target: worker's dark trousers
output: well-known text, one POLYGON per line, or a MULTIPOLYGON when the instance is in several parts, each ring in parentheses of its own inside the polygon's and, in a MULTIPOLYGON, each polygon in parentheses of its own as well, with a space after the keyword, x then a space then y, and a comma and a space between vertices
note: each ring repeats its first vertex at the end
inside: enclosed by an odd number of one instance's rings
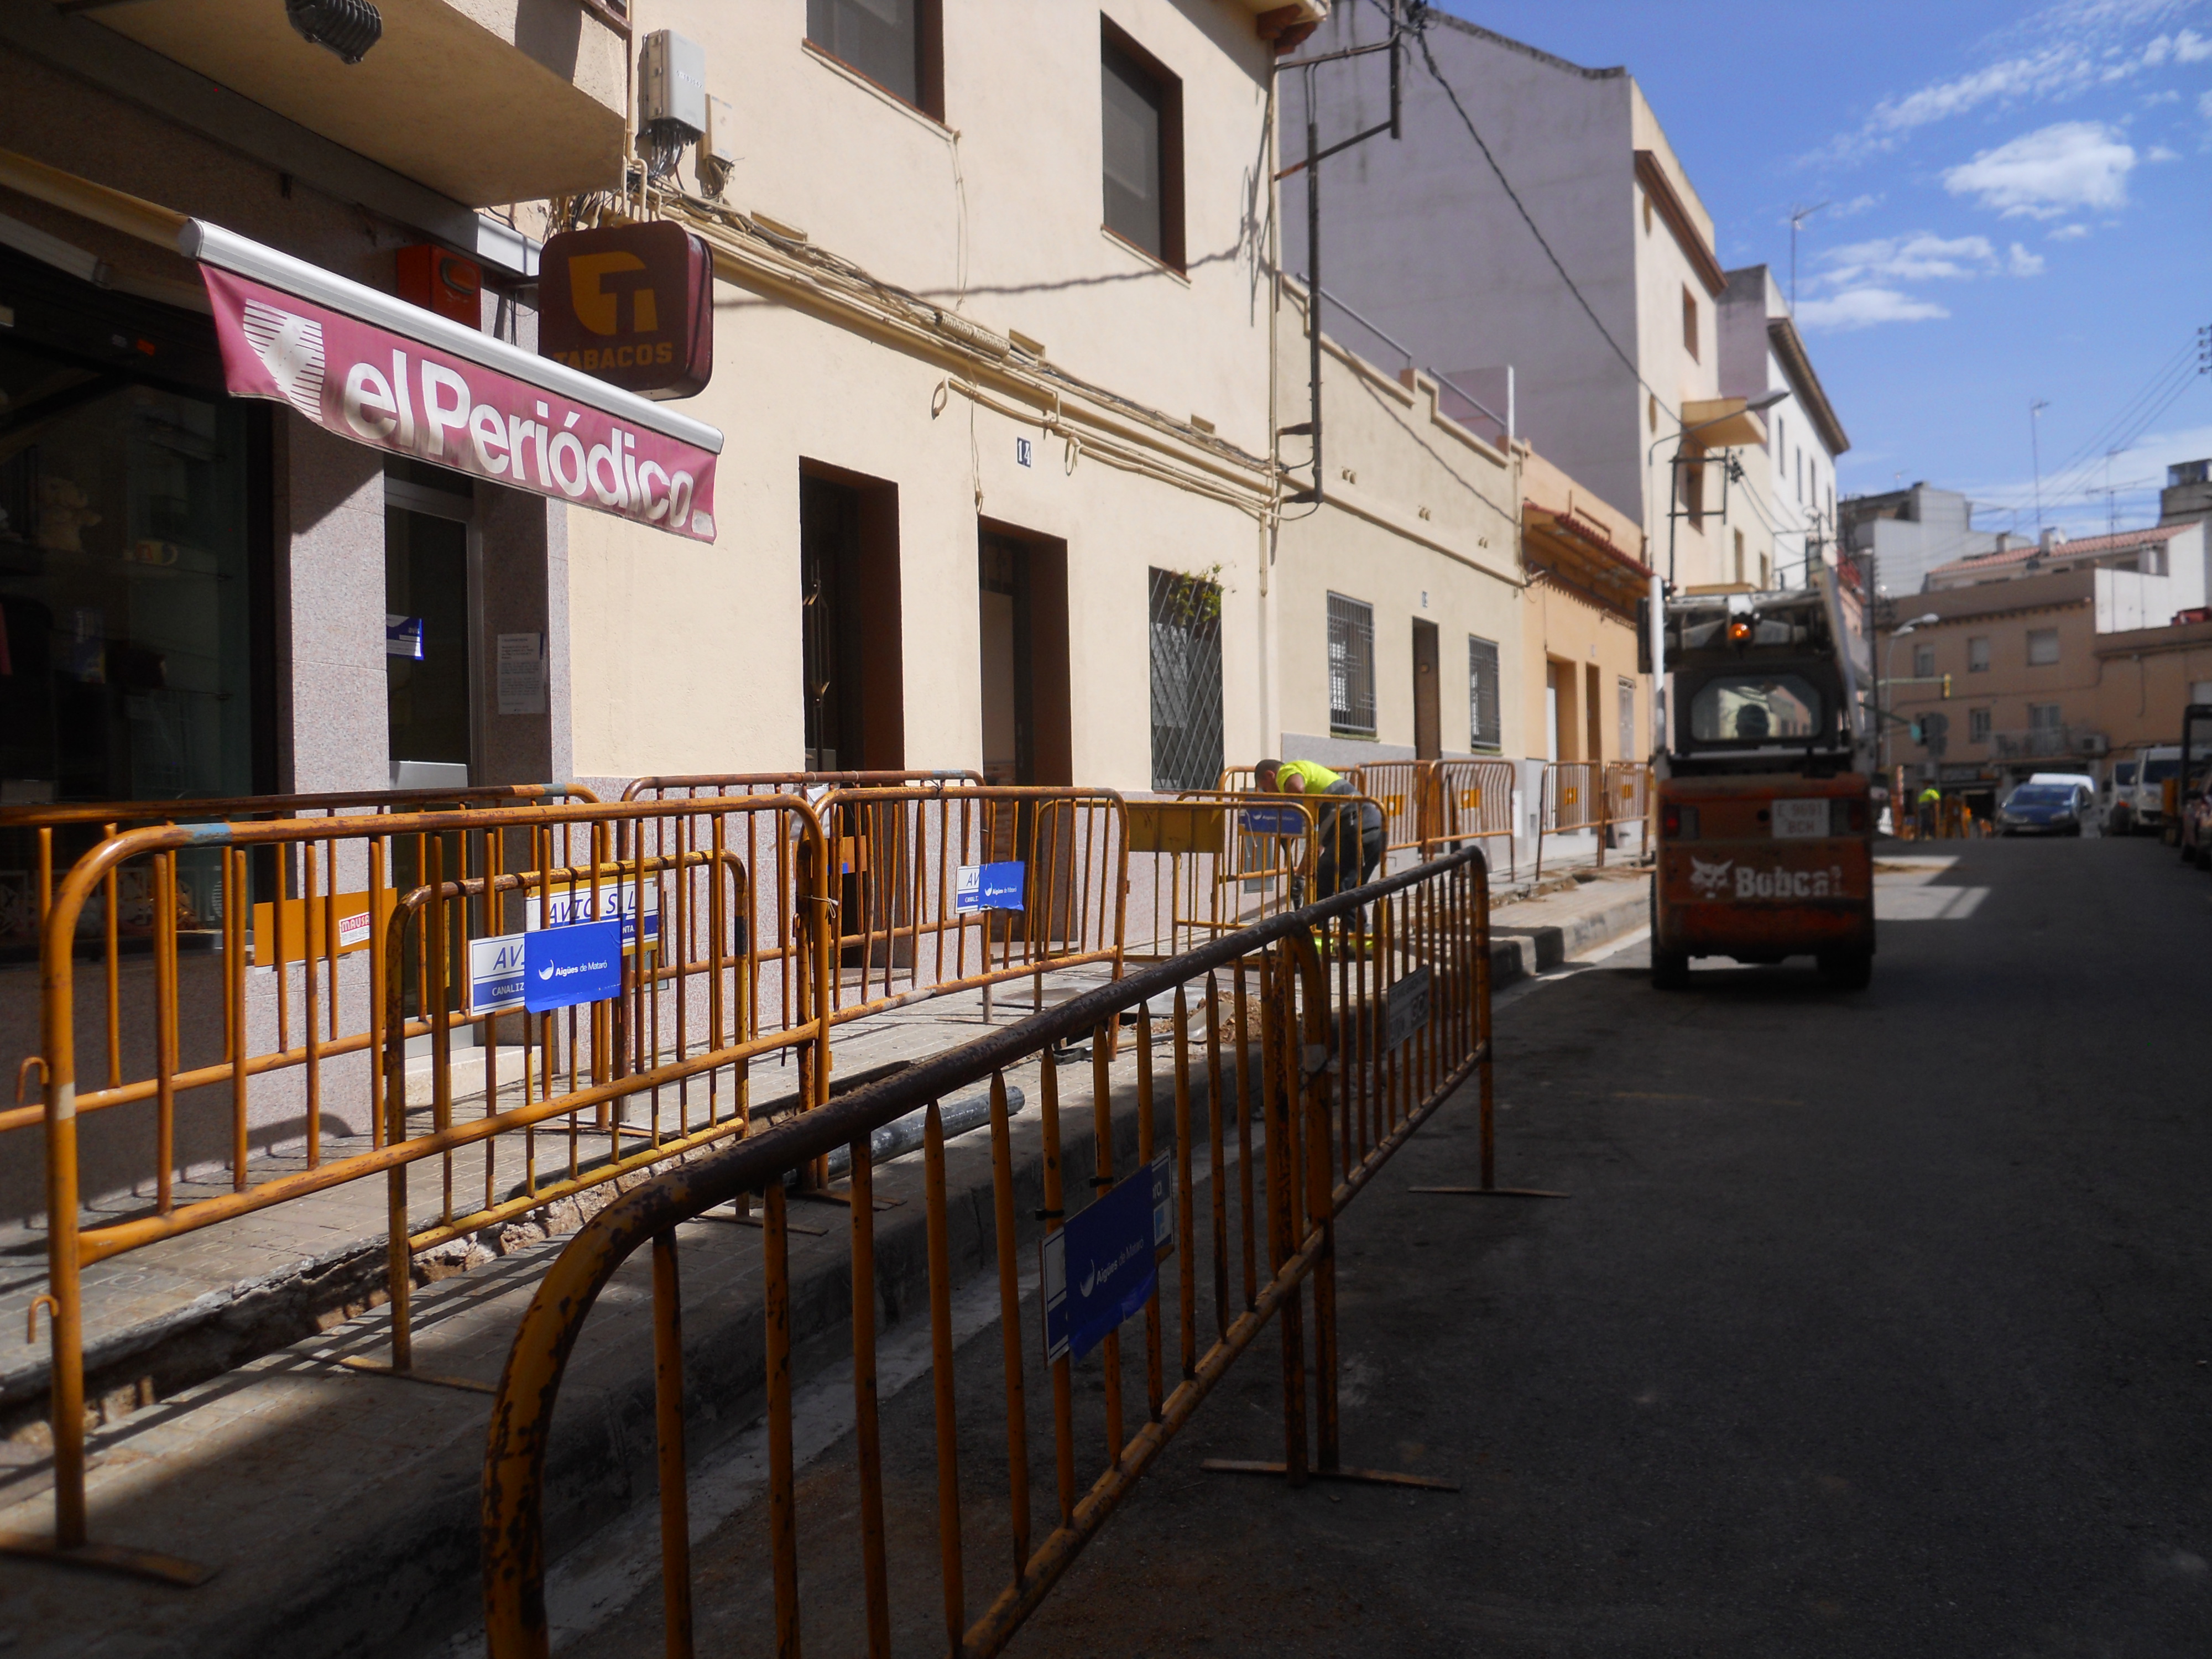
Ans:
POLYGON ((1321 842, 1316 864, 1315 899, 1325 899, 1358 886, 1370 879, 1382 861, 1384 848, 1384 829, 1378 814, 1355 830, 1351 814, 1340 809, 1328 815, 1320 825, 1321 842))

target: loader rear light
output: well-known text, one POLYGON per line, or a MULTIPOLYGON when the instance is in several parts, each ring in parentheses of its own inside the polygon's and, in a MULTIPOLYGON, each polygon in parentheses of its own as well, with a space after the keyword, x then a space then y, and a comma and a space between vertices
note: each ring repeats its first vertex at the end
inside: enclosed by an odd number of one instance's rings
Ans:
POLYGON ((1662 807, 1662 835, 1665 839, 1675 841, 1692 841, 1699 838, 1698 810, 1694 806, 1668 801, 1662 807))

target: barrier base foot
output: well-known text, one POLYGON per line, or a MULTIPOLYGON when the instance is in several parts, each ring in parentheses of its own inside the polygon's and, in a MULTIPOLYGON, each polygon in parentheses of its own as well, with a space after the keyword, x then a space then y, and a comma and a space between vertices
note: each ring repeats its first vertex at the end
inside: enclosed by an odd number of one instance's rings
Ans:
MULTIPOLYGON (((842 1190, 824 1188, 793 1191, 788 1194, 791 1198, 810 1201, 832 1204, 849 1207, 852 1200, 849 1188, 842 1190)), ((877 1198, 873 1200, 873 1208, 878 1212, 901 1206, 904 1200, 892 1198, 877 1198)))
POLYGON ((221 1569, 167 1554, 90 1541, 65 1548, 51 1539, 26 1534, 0 1533, 0 1553, 47 1560, 67 1566, 118 1573, 184 1588, 195 1588, 214 1577, 221 1569))
MULTIPOLYGON (((727 1213, 717 1211, 710 1211, 702 1213, 697 1219, 720 1222, 759 1229, 764 1226, 764 1218, 757 1214, 727 1213)), ((827 1237, 828 1229, 810 1226, 795 1221, 786 1220, 786 1231, 819 1237, 827 1237)))
MULTIPOLYGON (((1308 1479, 1395 1486, 1455 1492, 1462 1489, 1457 1482, 1395 1471, 1342 1468, 1307 1469, 1308 1479)), ((1211 1458, 1201 1461, 1201 1469, 1209 1472, 1261 1474, 1280 1476, 1286 1473, 1286 1465, 1280 1462, 1270 1462, 1211 1458)))
POLYGON ((1409 1192, 1419 1194, 1482 1197, 1563 1199, 1571 1196, 1569 1193, 1540 1189, 1457 1186, 1416 1186, 1408 1188, 1409 1192))
POLYGON ((386 1362, 356 1355, 343 1357, 338 1362, 342 1366, 358 1372, 465 1391, 496 1395, 496 1386, 470 1379, 407 1369, 398 1369, 386 1362))

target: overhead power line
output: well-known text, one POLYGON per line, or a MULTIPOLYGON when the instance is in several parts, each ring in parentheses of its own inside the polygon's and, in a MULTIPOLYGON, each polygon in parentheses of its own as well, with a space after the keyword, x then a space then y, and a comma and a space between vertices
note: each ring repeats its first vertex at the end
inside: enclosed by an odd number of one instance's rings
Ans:
MULTIPOLYGON (((1417 42, 1426 71, 1442 90, 1501 187, 1561 280, 1616 356, 1626 366, 1638 384, 1678 425, 1680 416, 1669 401, 1641 376, 1639 366, 1609 331, 1545 236, 1476 126, 1455 88, 1441 70, 1425 33, 1431 6, 1424 0, 1413 0, 1405 16, 1405 26, 1417 42)), ((1382 10, 1382 0, 1370 0, 1382 10)))

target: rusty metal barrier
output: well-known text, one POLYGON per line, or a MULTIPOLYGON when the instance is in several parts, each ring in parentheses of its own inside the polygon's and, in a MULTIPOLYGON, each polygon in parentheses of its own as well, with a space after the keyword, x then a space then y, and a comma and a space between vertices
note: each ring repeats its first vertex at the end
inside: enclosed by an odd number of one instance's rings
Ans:
POLYGON ((1385 828, 1384 870, 1389 870, 1391 854, 1409 850, 1424 857, 1445 839, 1448 816, 1441 763, 1436 760, 1405 760, 1370 763, 1348 769, 1345 774, 1358 792, 1374 800, 1383 811, 1385 828))
POLYGON ((819 1564, 805 1585, 816 1613, 847 1619, 872 1659, 888 1659, 894 1610, 941 1626, 948 1651, 981 1659, 1003 1649, 1133 1486, 1272 1319, 1282 1333, 1283 1460, 1210 1465, 1224 1469, 1448 1487, 1449 1482, 1345 1467, 1341 1457, 1335 1279, 1336 1226, 1347 1205, 1431 1114, 1470 1077, 1478 1079, 1484 1191, 1493 1190, 1487 872, 1480 849, 1472 848, 1201 945, 639 1185, 589 1222, 551 1265, 518 1330, 493 1407, 484 1465, 481 1554, 489 1653, 495 1659, 547 1655, 544 1483, 563 1371, 594 1302, 627 1257, 649 1245, 665 1651, 693 1653, 694 1605, 688 1513, 678 1224, 750 1193, 765 1196, 762 1277, 768 1471, 765 1553, 775 1651, 796 1659, 803 1629, 799 1536, 842 1524, 860 1583, 846 1586, 819 1564), (857 1502, 824 1496, 824 1514, 804 1517, 793 1447, 793 1304, 784 1182, 840 1146, 850 1147, 850 1309, 857 1502), (871 1136, 915 1110, 925 1113, 923 1172, 935 1475, 888 1505, 876 1362, 878 1311, 871 1136), (981 1249, 994 1259, 1002 1361, 982 1400, 957 1378, 942 1098, 988 1082, 992 1224, 981 1249), (1036 1303, 1024 1296, 1020 1259, 1029 1236, 1018 1208, 1006 1071, 1038 1057, 1043 1283, 1036 1303), (1091 1186, 1068 1178, 1054 1045, 1087 1032, 1091 1040, 1091 1186), (959 1419, 979 1411, 1004 1422, 1005 1509, 988 1519, 963 1507, 981 1473, 961 1455, 959 1419), (1107 1033, 1134 1012, 1137 1166, 1116 1171, 1107 1033), (1121 1250, 1133 1280, 1080 1334, 1066 1328, 1077 1277, 1096 1248, 1121 1250), (1077 1442, 1075 1375, 1095 1352, 1103 1384, 1103 1446, 1094 1452, 1077 1442), (968 1598, 972 1545, 991 1533, 1013 1568, 979 1616, 968 1598), (934 1510, 937 1566, 889 1546, 887 1515, 934 1510), (1143 1398, 1130 1434, 1120 1333, 1141 1315, 1143 1398), (1155 1077, 1152 1001, 1168 998, 1171 1098, 1164 1114, 1155 1077), (1029 1393, 1042 1380, 1050 1397, 1047 1443, 1032 1443, 1029 1393), (1316 1435, 1309 1437, 1306 1282, 1311 1279, 1316 1435), (1032 1481, 1049 1492, 1046 1536, 1036 1541, 1032 1481), (1248 1103, 1256 1069, 1261 1126, 1256 1146, 1248 1103), (1259 1017, 1256 1066, 1244 1038, 1253 1003, 1259 1017), (1031 1351, 1043 1316, 1044 1377, 1031 1351), (1206 1103, 1201 1127, 1193 1078, 1202 1070, 1206 1103))
POLYGON ((1462 842, 1503 838, 1508 855, 1510 879, 1517 879, 1514 799, 1516 769, 1512 763, 1502 760, 1437 762, 1446 828, 1443 839, 1455 850, 1462 842))
POLYGON ((1602 868, 1604 854, 1604 826, 1607 822, 1603 768, 1600 763, 1547 763, 1543 768, 1540 789, 1534 879, 1541 881, 1545 836, 1589 830, 1596 830, 1596 862, 1602 868))
POLYGON ((85 1509, 82 1269, 126 1251, 377 1175, 387 1179, 394 1371, 409 1372, 411 1260, 416 1252, 747 1130, 752 1118, 825 1100, 833 963, 828 845, 812 807, 787 796, 556 805, 137 829, 103 841, 61 880, 46 921, 41 1006, 56 1526, 53 1538, 0 1537, 0 1547, 196 1583, 192 1565, 88 1540, 85 1509), (83 908, 123 872, 138 872, 153 899, 147 1032, 126 1032, 149 1063, 126 1082, 111 1056, 107 1085, 79 1088, 76 933, 83 908), (185 982, 179 871, 190 855, 213 854, 227 894, 244 891, 250 862, 264 860, 275 897, 254 906, 225 904, 206 971, 185 982), (776 903, 799 921, 773 947, 801 968, 777 986, 761 983, 760 894, 732 829, 771 819, 770 840, 795 851, 776 903), (594 921, 610 953, 592 986, 557 1013, 524 988, 532 942, 594 921), (137 1213, 84 1221, 79 1141, 88 1129, 133 1154, 132 1182, 152 1181, 154 1200, 137 1213), (798 1089, 763 1113, 748 1097, 751 1063, 785 1054, 798 1060, 798 1089), (441 1166, 441 1202, 426 1224, 409 1205, 408 1167, 434 1158, 441 1166), (229 1190, 178 1196, 197 1152, 226 1177, 229 1190), (482 1074, 467 1091, 455 1088, 457 1045, 481 1054, 482 1074), (251 1167, 257 1116, 265 1141, 295 1168, 251 1167), (428 1089, 410 1088, 409 1047, 428 1049, 428 1089), (360 1127, 328 1137, 325 1114, 350 1103, 360 1127), (455 1109, 466 1092, 482 1097, 473 1116, 455 1109), (501 1038, 516 1069, 501 1078, 501 1038))
MULTIPOLYGON (((1028 976, 1040 994, 1046 972, 1121 960, 1126 852, 1118 794, 1112 791, 984 785, 974 772, 916 771, 708 775, 641 778, 628 787, 625 799, 695 798, 701 790, 740 795, 790 787, 814 805, 835 848, 838 891, 833 896, 839 969, 831 986, 831 1018, 838 1024, 931 997, 981 988, 988 1018, 994 987, 1028 976), (1023 902, 1011 908, 964 900, 960 873, 1006 862, 1024 866, 1023 902)), ((748 847, 748 858, 785 866, 787 848, 748 847)), ((792 958, 771 946, 761 959, 787 979, 792 958)), ((788 936, 788 917, 778 910, 769 919, 775 939, 788 936)))
POLYGON ((1642 838, 1639 852, 1650 854, 1655 843, 1650 817, 1651 807, 1651 769, 1648 762, 1608 762, 1605 768, 1606 825, 1601 838, 1612 840, 1616 848, 1621 845, 1617 833, 1631 824, 1640 825, 1642 838))
MULTIPOLYGON (((580 782, 436 789, 325 793, 155 801, 71 802, 0 807, 0 963, 37 959, 58 877, 101 841, 123 830, 149 826, 415 812, 438 806, 489 808, 562 800, 597 801, 599 796, 580 782)), ((112 871, 80 917, 72 950, 99 953, 103 967, 108 1087, 122 1085, 123 963, 152 950, 156 906, 145 867, 112 871)), ((210 849, 183 857, 169 900, 176 908, 184 951, 210 949, 221 933, 227 895, 221 861, 210 849)), ((0 1135, 33 1125, 43 1118, 43 1107, 22 1103, 31 1075, 41 1064, 28 1029, 3 1049, 15 1082, 15 1110, 0 1110, 0 1135)), ((244 902, 269 902, 273 866, 246 870, 244 902)))
POLYGON ((1125 951, 1128 960, 1164 960, 1212 935, 1236 931, 1299 902, 1299 881, 1315 868, 1317 809, 1306 797, 1192 790, 1167 799, 1126 801, 1131 865, 1130 895, 1137 901, 1125 951))

